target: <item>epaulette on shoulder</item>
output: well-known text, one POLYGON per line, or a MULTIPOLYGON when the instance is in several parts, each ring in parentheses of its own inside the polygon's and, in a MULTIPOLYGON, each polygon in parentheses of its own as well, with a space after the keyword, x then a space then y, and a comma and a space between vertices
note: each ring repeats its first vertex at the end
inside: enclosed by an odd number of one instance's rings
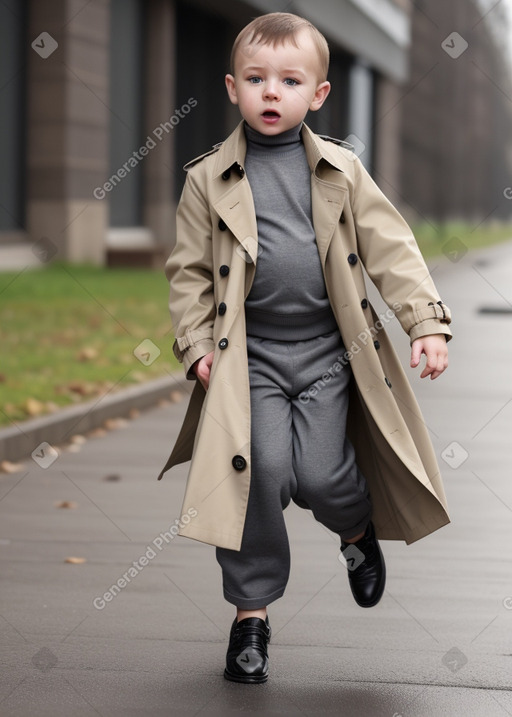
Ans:
POLYGON ((184 170, 187 171, 193 166, 202 160, 206 157, 218 151, 221 146, 222 146, 223 142, 221 142, 216 144, 208 151, 186 163, 183 167, 184 170))
POLYGON ((349 150, 353 152, 355 148, 354 145, 351 144, 343 140, 335 138, 325 135, 317 135, 321 138, 327 141, 333 142, 334 143, 345 148, 345 149, 349 150))

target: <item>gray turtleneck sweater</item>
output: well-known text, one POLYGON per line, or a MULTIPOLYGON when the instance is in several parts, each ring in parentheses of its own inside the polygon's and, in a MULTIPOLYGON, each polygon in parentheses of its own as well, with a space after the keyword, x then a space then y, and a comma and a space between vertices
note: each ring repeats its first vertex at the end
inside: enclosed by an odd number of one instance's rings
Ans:
POLYGON ((303 123, 279 135, 269 136, 257 132, 245 123, 247 146, 245 168, 252 192, 256 212, 259 247, 254 282, 245 303, 248 334, 267 339, 293 341, 309 339, 335 330, 337 326, 327 294, 312 221, 311 198, 311 174, 300 132, 303 123))

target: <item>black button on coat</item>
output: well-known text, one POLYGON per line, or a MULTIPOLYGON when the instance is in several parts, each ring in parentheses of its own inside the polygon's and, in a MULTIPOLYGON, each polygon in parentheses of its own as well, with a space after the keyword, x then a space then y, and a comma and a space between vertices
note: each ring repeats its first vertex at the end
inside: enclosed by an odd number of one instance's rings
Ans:
POLYGON ((232 460, 232 464, 236 471, 243 471, 246 467, 247 463, 244 457, 240 455, 235 455, 232 460))

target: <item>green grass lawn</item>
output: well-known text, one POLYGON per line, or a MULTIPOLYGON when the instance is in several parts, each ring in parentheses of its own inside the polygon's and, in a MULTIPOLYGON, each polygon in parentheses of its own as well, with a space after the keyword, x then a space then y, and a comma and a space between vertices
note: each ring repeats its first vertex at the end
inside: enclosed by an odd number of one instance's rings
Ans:
MULTIPOLYGON (((180 367, 172 352, 173 337, 168 309, 168 283, 163 272, 137 269, 111 269, 83 266, 53 264, 41 269, 0 274, 0 426, 56 410, 61 406, 98 397, 107 392, 163 375, 180 367), (133 353, 137 346, 148 338, 162 353, 152 362, 154 349, 141 351, 142 363, 133 353)), ((463 248, 481 247, 512 238, 512 228, 504 226, 472 228, 466 225, 449 224, 438 230, 426 223, 413 228, 425 258, 441 253, 457 238, 463 248)))
POLYGON ((172 352, 173 339, 168 308, 168 283, 162 271, 99 268, 84 266, 68 266, 55 264, 43 269, 27 270, 20 273, 0 273, 0 426, 52 411, 58 407, 100 396, 110 389, 114 390, 165 374, 179 366, 172 352), (152 362, 156 349, 141 352, 142 362, 132 353, 144 339, 150 339, 162 353, 152 362))
POLYGON ((507 240, 512 239, 512 225, 499 223, 483 225, 477 227, 462 223, 451 222, 439 227, 435 227, 425 222, 412 227, 417 241, 424 257, 428 259, 440 254, 454 250, 464 251, 483 247, 507 240))

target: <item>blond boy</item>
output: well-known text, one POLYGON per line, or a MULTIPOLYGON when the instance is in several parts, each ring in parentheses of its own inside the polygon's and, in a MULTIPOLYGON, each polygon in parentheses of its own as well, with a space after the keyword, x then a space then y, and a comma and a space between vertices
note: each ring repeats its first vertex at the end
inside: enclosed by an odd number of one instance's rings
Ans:
POLYGON ((225 79, 230 101, 238 106, 243 120, 225 142, 187 165, 188 174, 177 214, 177 243, 165 267, 170 283, 170 308, 175 330, 174 351, 196 383, 182 431, 164 470, 192 458, 183 510, 193 507, 198 515, 179 534, 215 545, 223 576, 224 597, 238 608, 231 630, 224 676, 231 681, 258 683, 267 680, 270 628, 266 606, 283 595, 290 570, 289 550, 283 511, 291 499, 340 537, 352 594, 360 607, 372 607, 380 601, 385 587, 385 563, 377 538, 415 541, 449 522, 443 488, 432 447, 412 392, 379 319, 366 298, 361 263, 411 339, 411 367, 417 367, 424 352, 427 360, 420 377, 438 378, 447 366, 450 313, 438 296, 409 228, 343 142, 315 135, 303 122, 308 111, 319 111, 331 90, 327 77, 329 53, 325 38, 307 20, 287 13, 273 13, 257 18, 242 30, 233 45, 231 73, 225 79))

